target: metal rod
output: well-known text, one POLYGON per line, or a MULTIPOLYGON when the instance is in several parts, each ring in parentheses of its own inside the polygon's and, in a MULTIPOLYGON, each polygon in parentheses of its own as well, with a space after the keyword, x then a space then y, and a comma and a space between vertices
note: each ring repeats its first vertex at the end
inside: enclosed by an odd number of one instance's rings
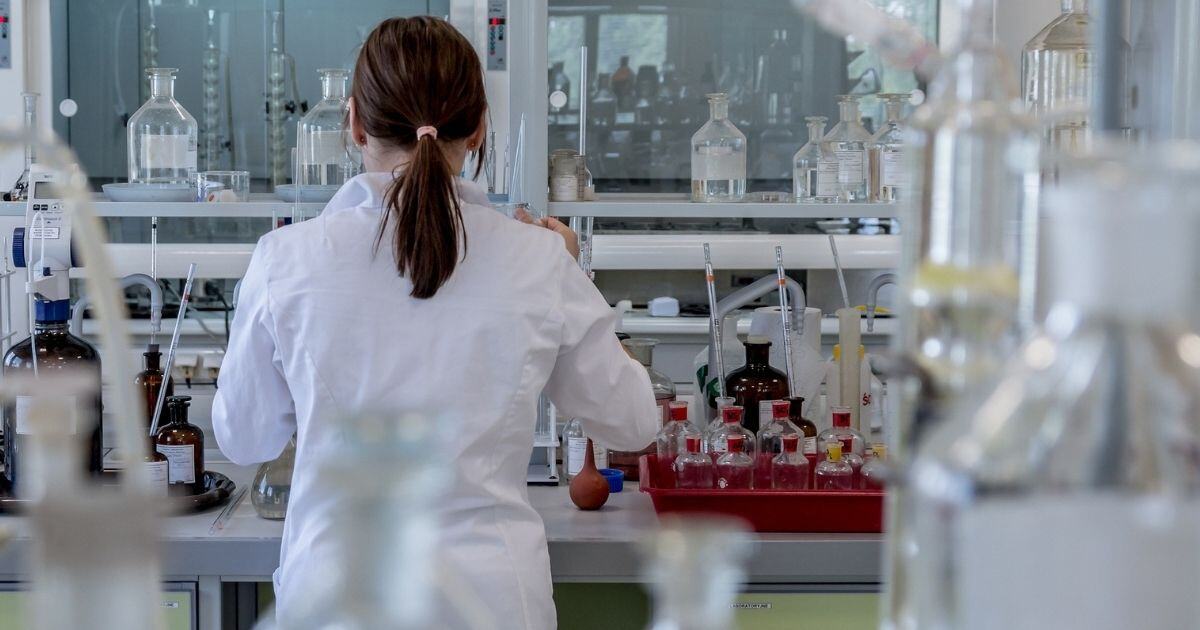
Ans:
POLYGON ((580 47, 580 83, 578 87, 579 105, 579 147, 578 151, 581 156, 586 156, 587 112, 588 61, 588 47, 585 45, 580 47))
POLYGON ((1122 126, 1123 93, 1122 86, 1124 71, 1122 55, 1124 42, 1121 0, 1093 0, 1094 15, 1092 39, 1096 47, 1097 70, 1095 78, 1096 84, 1092 104, 1094 124, 1097 132, 1118 132, 1122 126))
POLYGON ((160 387, 157 402, 153 414, 150 431, 151 436, 156 435, 167 390, 166 385, 170 378, 176 351, 179 341, 182 324, 185 318, 196 271, 196 263, 190 263, 187 277, 182 295, 174 329, 163 369, 164 377, 164 384, 160 387))
POLYGON ((829 234, 828 237, 835 265, 844 307, 850 308, 848 292, 843 269, 841 263, 834 236, 833 234, 829 234))
MULTIPOLYGON (((715 349, 716 370, 719 396, 723 398, 726 394, 724 378, 725 374, 723 352, 721 323, 718 314, 714 274, 711 260, 710 243, 704 243, 704 249, 706 284, 710 315, 710 326, 712 331, 710 335, 710 343, 715 349)), ((700 383, 702 390, 701 395, 705 396, 706 384, 700 383)), ((710 372, 713 366, 709 366, 710 372)))
POLYGON ((793 356, 792 351, 793 346, 792 341, 791 309, 789 303, 785 268, 784 267, 782 246, 776 245, 775 250, 779 288, 779 298, 783 328, 783 342, 785 358, 786 373, 789 389, 789 397, 794 398, 798 396, 795 376, 792 363, 793 356))

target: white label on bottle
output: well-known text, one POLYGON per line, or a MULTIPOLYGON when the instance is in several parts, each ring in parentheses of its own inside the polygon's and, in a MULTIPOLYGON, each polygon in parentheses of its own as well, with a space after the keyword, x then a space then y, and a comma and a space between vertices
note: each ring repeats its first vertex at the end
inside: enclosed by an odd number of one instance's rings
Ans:
POLYGON ((735 152, 733 147, 727 146, 703 146, 697 147, 692 159, 692 180, 712 180, 717 181, 744 180, 746 176, 746 152, 735 152))
POLYGON ((815 436, 811 437, 804 437, 803 454, 808 455, 816 455, 817 451, 817 440, 815 436))
POLYGON ((579 179, 575 176, 569 176, 567 177, 555 177, 551 179, 550 198, 553 201, 579 201, 578 188, 579 179))
POLYGON ((153 493, 157 496, 166 496, 169 479, 169 464, 165 461, 154 461, 152 462, 144 462, 144 466, 147 471, 150 478, 153 493))
MULTIPOLYGON (((33 405, 33 396, 17 396, 15 402, 15 430, 17 434, 28 435, 33 433, 30 417, 33 405)), ((78 409, 76 396, 67 396, 62 399, 63 404, 70 410, 66 423, 66 432, 71 435, 78 433, 78 409)), ((49 423, 47 429, 53 428, 56 423, 51 419, 47 418, 49 423)))
POLYGON ((900 188, 904 186, 907 180, 904 170, 904 165, 902 151, 882 151, 880 155, 881 159, 881 182, 883 186, 900 188))
POLYGON ((1179 497, 1138 498, 1120 495, 1058 496, 989 500, 966 510, 952 542, 961 561, 953 570, 957 577, 958 626, 974 630, 1086 628, 1090 630, 1126 630, 1130 628, 1196 628, 1200 613, 1200 599, 1194 591, 1200 582, 1200 502, 1179 497))
POLYGON ((567 440, 567 471, 568 475, 573 477, 579 473, 584 464, 586 454, 587 440, 585 437, 569 437, 567 440))
POLYGON ((818 166, 816 192, 816 196, 824 198, 833 197, 837 196, 837 188, 839 173, 839 163, 835 160, 820 160, 818 166))
POLYGON ((194 145, 190 145, 190 136, 185 134, 147 134, 142 136, 141 155, 141 162, 144 167, 167 169, 196 169, 196 154, 194 145))
POLYGON ((840 184, 856 186, 862 183, 865 179, 864 174, 865 152, 861 150, 845 150, 843 151, 835 151, 838 168, 838 181, 840 184))
POLYGON ((168 458, 168 477, 169 483, 195 483, 195 454, 193 445, 161 445, 156 446, 158 451, 168 458))

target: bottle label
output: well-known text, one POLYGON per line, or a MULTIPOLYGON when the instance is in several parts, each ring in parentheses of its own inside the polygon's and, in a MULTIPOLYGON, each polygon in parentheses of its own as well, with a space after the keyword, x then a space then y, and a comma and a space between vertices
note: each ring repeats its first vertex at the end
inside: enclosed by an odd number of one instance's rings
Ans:
POLYGON ((825 198, 837 196, 837 187, 839 175, 839 163, 835 160, 821 160, 818 164, 818 170, 816 180, 816 196, 825 198))
POLYGON ((143 134, 141 138, 141 152, 140 161, 144 168, 165 169, 179 169, 196 168, 196 149, 188 134, 143 134))
MULTIPOLYGON (((28 435, 33 433, 33 427, 31 421, 31 415, 34 399, 30 396, 17 396, 15 402, 15 432, 20 435, 28 435)), ((67 434, 74 435, 78 433, 78 409, 76 396, 68 396, 63 398, 63 402, 70 411, 64 427, 67 434)), ((47 418, 48 422, 45 428, 49 429, 57 425, 54 419, 47 418)))
POLYGON ((144 466, 147 471, 150 478, 152 490, 155 496, 167 496, 167 488, 169 481, 169 463, 166 461, 156 461, 152 462, 144 462, 144 466))
POLYGON ((865 152, 861 150, 847 150, 845 151, 835 151, 838 169, 838 183, 846 185, 858 185, 865 181, 865 152))
POLYGON ((195 483, 195 447, 191 445, 159 445, 156 449, 168 458, 168 477, 169 483, 195 483))
POLYGON ((815 455, 817 452, 817 437, 804 437, 803 454, 808 455, 815 455))
POLYGON ((881 158, 881 184, 886 187, 902 188, 906 183, 907 178, 905 172, 902 152, 898 151, 883 151, 880 156, 881 158))
POLYGON ((742 180, 746 179, 746 152, 735 152, 734 147, 728 146, 702 146, 696 148, 692 161, 692 180, 712 180, 717 181, 742 180))
POLYGON ((1130 628, 1193 628, 1200 617, 1200 598, 1195 597, 1195 585, 1200 583, 1200 563, 1193 561, 1200 550, 1200 501, 1181 497, 1139 497, 1097 493, 1085 495, 986 500, 965 510, 953 535, 955 588, 959 619, 955 625, 975 630, 1087 628, 1091 630, 1124 630, 1130 628))
POLYGON ((550 198, 553 201, 575 201, 579 200, 578 190, 579 186, 579 182, 578 178, 574 176, 568 177, 556 177, 551 179, 550 198))
POLYGON ((587 444, 587 437, 569 437, 567 440, 567 471, 568 475, 573 477, 579 473, 583 466, 585 460, 587 444))

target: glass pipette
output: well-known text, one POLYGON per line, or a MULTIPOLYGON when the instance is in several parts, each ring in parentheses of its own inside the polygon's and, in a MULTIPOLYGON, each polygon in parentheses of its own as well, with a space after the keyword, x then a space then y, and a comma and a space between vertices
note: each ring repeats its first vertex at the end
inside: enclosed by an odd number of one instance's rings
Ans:
POLYGON ((190 263, 186 280, 182 295, 174 329, 163 369, 164 377, 164 385, 159 388, 158 399, 155 407, 150 430, 150 436, 156 435, 167 390, 166 384, 169 380, 173 367, 173 363, 180 336, 182 324, 185 318, 196 271, 196 263, 190 263))
MULTIPOLYGON (((715 348, 715 359, 716 363, 718 391, 720 397, 726 397, 726 390, 724 380, 725 375, 723 354, 722 333, 718 315, 714 273, 711 260, 710 243, 704 243, 704 248, 706 283, 710 314, 710 326, 712 330, 710 337, 710 342, 715 348)), ((707 388, 701 384, 702 390, 707 388)))
POLYGON ((789 395, 792 399, 798 396, 792 362, 792 331, 790 307, 783 258, 782 246, 776 245, 775 251, 779 289, 779 298, 783 329, 783 343, 785 358, 786 373, 789 389, 789 395))
POLYGON ((833 234, 829 234, 828 237, 836 270, 843 302, 844 308, 850 308, 848 292, 843 269, 841 263, 834 236, 833 234))

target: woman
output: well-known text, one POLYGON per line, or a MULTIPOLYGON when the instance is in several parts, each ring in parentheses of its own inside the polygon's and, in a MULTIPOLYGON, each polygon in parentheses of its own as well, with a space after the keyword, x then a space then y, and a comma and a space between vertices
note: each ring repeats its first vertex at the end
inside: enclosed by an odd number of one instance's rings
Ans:
POLYGON ((461 417, 465 431, 454 440, 454 483, 442 505, 439 555, 472 585, 502 628, 553 628, 556 623, 544 526, 528 499, 525 481, 533 437, 537 396, 544 391, 565 415, 592 419, 584 428, 598 441, 621 450, 638 450, 653 440, 659 420, 646 371, 623 353, 614 335, 614 314, 563 245, 575 236, 555 220, 541 227, 510 220, 489 207, 481 187, 455 177, 468 152, 482 153, 487 108, 480 63, 468 41, 443 20, 419 17, 384 21, 367 38, 356 62, 349 116, 352 140, 362 148, 365 172, 344 185, 318 218, 275 231, 261 238, 246 272, 213 411, 214 433, 223 452, 232 461, 245 466, 275 458, 295 432, 297 439, 296 465, 275 585, 280 610, 300 602, 299 585, 306 574, 326 572, 322 533, 330 518, 319 497, 312 496, 313 458, 338 437, 337 420, 362 407, 433 410, 461 417))

